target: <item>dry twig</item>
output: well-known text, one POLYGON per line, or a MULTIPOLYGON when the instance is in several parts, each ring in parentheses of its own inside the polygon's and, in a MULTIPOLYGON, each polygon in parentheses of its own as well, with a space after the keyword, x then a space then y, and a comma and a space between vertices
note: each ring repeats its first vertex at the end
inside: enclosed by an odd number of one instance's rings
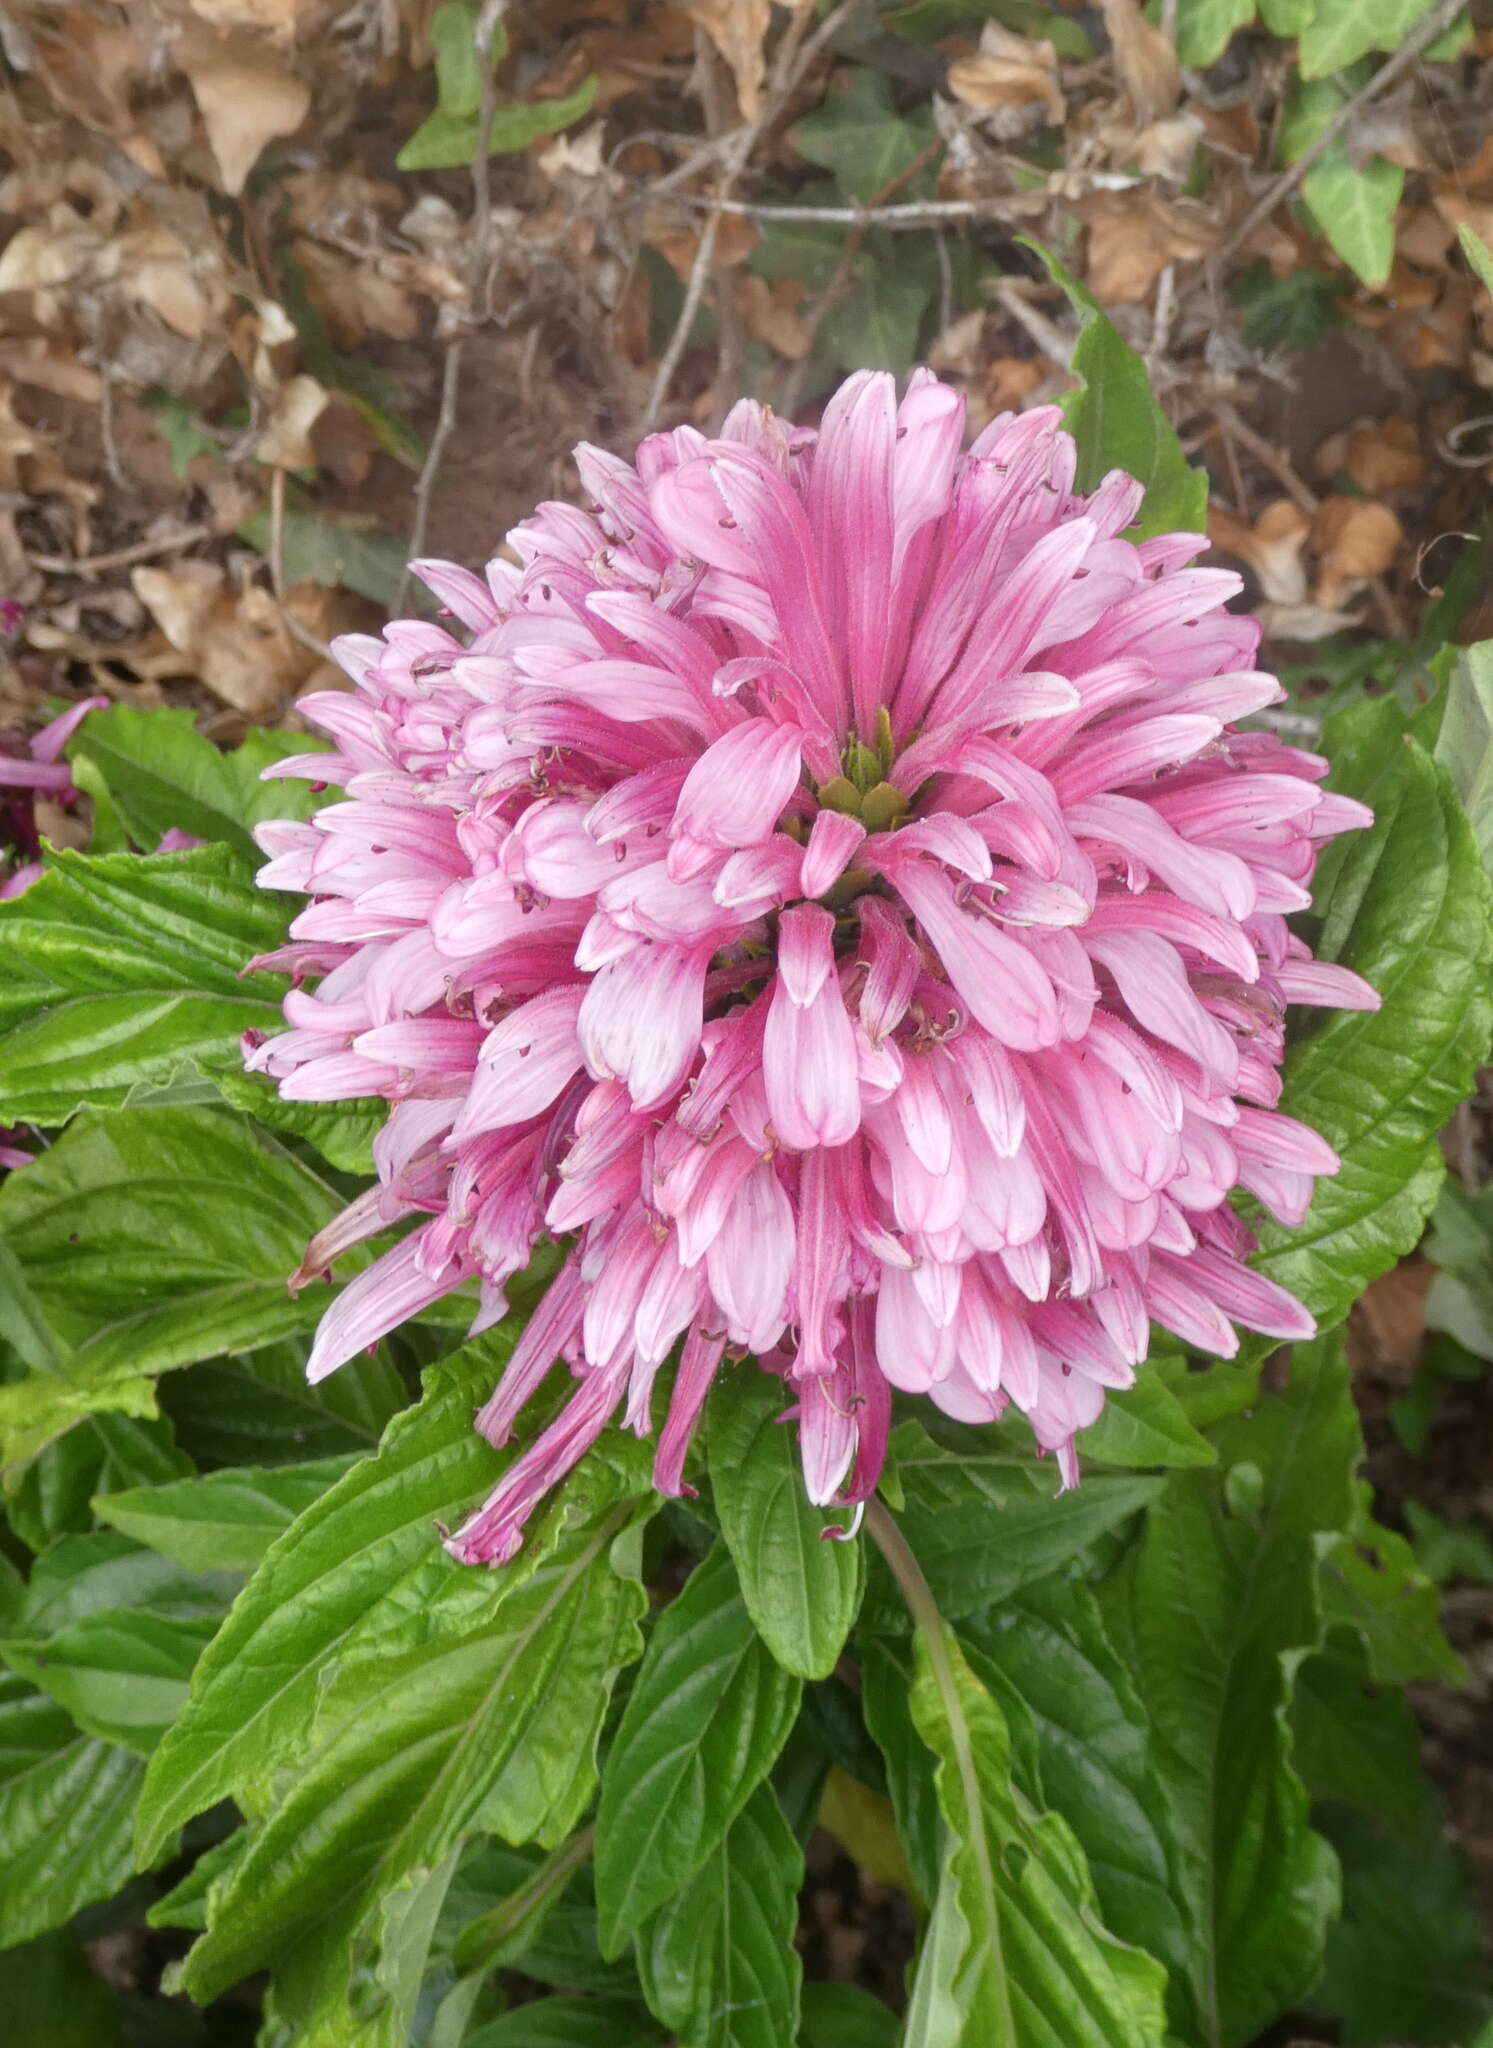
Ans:
POLYGON ((139 564, 194 546, 215 537, 215 529, 209 522, 197 522, 110 552, 75 558, 32 552, 26 556, 32 566, 44 573, 74 576, 89 579, 109 571, 139 564))

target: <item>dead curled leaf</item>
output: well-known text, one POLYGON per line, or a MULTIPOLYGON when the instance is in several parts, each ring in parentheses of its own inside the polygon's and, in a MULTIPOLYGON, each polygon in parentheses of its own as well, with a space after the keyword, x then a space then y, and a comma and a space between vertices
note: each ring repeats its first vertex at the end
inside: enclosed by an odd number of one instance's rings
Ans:
POLYGON ((1311 529, 1311 518, 1288 498, 1268 504, 1252 525, 1223 507, 1211 506, 1208 513, 1208 533, 1211 546, 1248 566, 1255 576, 1264 602, 1276 605, 1295 605, 1306 599, 1308 584, 1304 552, 1311 529))
POLYGON ((1403 532, 1399 519, 1388 506, 1369 499, 1333 495, 1324 500, 1312 520, 1311 539, 1320 564, 1314 592, 1315 602, 1331 609, 1391 566, 1403 542, 1403 532))
POLYGON ((1426 466, 1420 431, 1413 421, 1402 415, 1391 415, 1382 420, 1364 419, 1323 441, 1313 453, 1313 467, 1317 475, 1329 482, 1344 473, 1366 497, 1376 498, 1397 490, 1414 490, 1423 479, 1426 466))
MULTIPOLYGON (((169 568, 139 567, 132 572, 133 587, 182 661, 176 672, 196 676, 213 695, 249 720, 276 716, 286 695, 294 693, 320 665, 317 656, 288 632, 272 594, 258 585, 235 591, 228 589, 224 569, 214 563, 186 559, 169 568)), ((314 585, 296 585, 287 596, 287 603, 313 631, 331 594, 314 585)))
POLYGON ((747 334, 789 361, 803 360, 812 350, 814 335, 802 311, 804 288, 798 280, 781 279, 772 283, 752 273, 741 273, 736 284, 737 305, 747 334))
POLYGON ((771 9, 770 0, 683 0, 684 12, 708 34, 732 72, 742 118, 755 121, 761 109, 761 88, 765 72, 764 45, 770 23, 771 9))
POLYGON ((1136 0, 1101 0, 1102 11, 1121 81, 1142 127, 1171 113, 1177 105, 1181 87, 1180 69, 1172 40, 1145 18, 1136 0))
POLYGON ((951 62, 948 73, 948 89, 962 104, 979 113, 1039 105, 1051 125, 1062 125, 1067 107, 1057 80, 1057 55, 1052 43, 1026 38, 987 20, 982 30, 977 54, 951 62))
POLYGON ((316 455, 310 439, 311 431, 328 403, 328 392, 316 379, 304 372, 289 379, 277 396, 265 431, 256 444, 255 453, 258 460, 270 467, 295 471, 315 466, 316 455))
POLYGON ((1088 283, 1102 303, 1134 303, 1145 299, 1163 270, 1173 262, 1194 260, 1215 248, 1219 234, 1193 201, 1167 201, 1153 192, 1139 189, 1130 192, 1092 194, 1078 208, 1088 228, 1088 283))
POLYGON ((251 170, 269 141, 295 133, 312 105, 310 87, 266 52, 262 45, 242 36, 217 37, 191 32, 173 45, 173 57, 191 85, 224 190, 231 197, 241 193, 251 170))

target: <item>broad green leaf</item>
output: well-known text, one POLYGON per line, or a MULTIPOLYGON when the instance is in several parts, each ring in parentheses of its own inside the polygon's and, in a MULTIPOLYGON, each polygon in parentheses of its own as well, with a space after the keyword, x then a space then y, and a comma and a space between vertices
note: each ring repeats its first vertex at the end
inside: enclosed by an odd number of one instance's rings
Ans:
POLYGON ((92 1504, 99 1519, 149 1548, 191 1570, 251 1571, 258 1565, 276 1537, 348 1471, 351 1458, 346 1454, 332 1459, 270 1469, 232 1469, 96 1497, 92 1504))
MULTIPOLYGON (((481 11, 474 0, 443 0, 432 13, 428 31, 434 57, 437 85, 438 104, 442 112, 456 119, 477 113, 482 91, 482 64, 476 41, 481 11)), ((489 68, 495 68, 507 51, 507 35, 500 19, 494 26, 488 53, 489 68)))
POLYGON ((1301 74, 1305 79, 1321 79, 1343 70, 1370 51, 1395 52, 1409 33, 1430 10, 1434 0, 1312 0, 1310 17, 1301 28, 1298 51, 1301 74))
POLYGON ((670 1903, 638 1937, 638 1966, 650 2008, 677 2039, 678 2048, 783 2048, 796 2037, 802 1971, 793 1940, 803 1859, 768 1786, 758 1787, 687 1890, 670 1903))
MULTIPOLYGON (((371 517, 331 517, 305 506, 287 505, 282 542, 282 565, 288 581, 311 581, 327 588, 350 590, 385 608, 391 606, 404 576, 407 552, 403 539, 382 529, 371 517)), ((408 462, 410 455, 403 423, 381 414, 355 393, 343 391, 342 395, 367 416, 391 452, 408 462)), ((271 547, 270 516, 266 508, 248 518, 239 529, 241 537, 263 554, 271 547)), ((337 380, 323 377, 331 385, 337 380)))
POLYGON ((236 1054, 230 1061, 214 1060, 210 1066, 211 1084, 229 1105, 284 1135, 305 1140, 338 1172, 371 1176, 374 1171, 373 1140, 387 1119, 388 1105, 383 1099, 352 1100, 324 1103, 282 1100, 274 1083, 266 1077, 245 1072, 236 1054))
POLYGON ((1035 1811, 1012 1783, 1010 1739, 999 1708, 971 1670, 952 1632, 943 1626, 934 1637, 918 1631, 912 1713, 924 1739, 937 1758, 936 1786, 951 1839, 934 1918, 914 1988, 905 2048, 1035 2048, 1058 2042, 1103 2041, 1107 2048, 1161 2048, 1165 1973, 1154 1959, 1118 1941, 1102 1926, 1082 1850, 1059 1815, 1035 1811))
POLYGON ((1493 639, 1460 649, 1447 688, 1447 698, 1433 757, 1448 773, 1464 807, 1486 869, 1493 873, 1493 639))
POLYGON ((600 1954, 591 1865, 571 1857, 569 1873, 560 1884, 552 1882, 536 1907, 535 1892, 546 1870, 552 1875, 566 1861, 565 1850, 546 1855, 532 1846, 513 1847, 489 1837, 469 1845, 458 1863, 437 1934, 437 1948, 450 1954, 459 1972, 485 1970, 495 1957, 536 1982, 631 1999, 641 1997, 630 1958, 608 1963, 600 1954))
POLYGON ((603 1952, 615 1956, 643 1922, 688 1885, 777 1758, 798 1710, 800 1684, 777 1663, 753 1628, 726 1545, 719 1542, 657 1622, 610 1750, 598 1816, 595 1860, 603 1952))
POLYGON ((1363 1647, 1344 1631, 1334 1631, 1323 1648, 1307 1657, 1297 1671, 1291 1707, 1294 1764, 1315 1806, 1336 1805, 1362 1811, 1401 1833, 1416 1831, 1428 1789, 1420 1761, 1420 1732, 1405 1697, 1398 1689, 1374 1686, 1363 1647))
POLYGON ((1146 495, 1135 532, 1142 537, 1177 531, 1204 532, 1208 489, 1206 474, 1188 463, 1170 423, 1152 391, 1143 362, 1123 340, 1088 288, 1077 281, 1052 253, 1036 242, 1028 242, 1068 297, 1079 318, 1079 334, 1070 367, 1081 388, 1061 400, 1065 423, 1078 445, 1077 488, 1092 491, 1109 471, 1119 468, 1143 484, 1146 495))
POLYGON ((803 1986, 799 2048, 895 2048, 901 2031, 894 2012, 855 1983, 815 1982, 803 1986))
POLYGON ((13 1671, 53 1697, 84 1733, 148 1756, 185 1703, 192 1669, 216 1626, 216 1619, 172 1618, 140 1609, 83 1616, 40 1644, 0 1640, 0 1656, 13 1671))
POLYGON ((263 771, 283 758, 321 750, 327 743, 313 736, 254 729, 233 752, 225 752, 197 732, 192 712, 165 707, 145 711, 119 705, 89 714, 66 750, 72 764, 88 763, 97 771, 138 848, 149 853, 169 830, 176 829, 211 843, 226 842, 254 863, 261 858, 251 829, 263 820, 308 817, 319 802, 308 783, 298 779, 263 781, 263 771))
POLYGON ((540 1999, 524 2005, 480 2027, 466 2037, 464 2048, 665 2048, 666 2037, 644 2009, 630 2001, 612 1998, 566 1996, 540 1999))
POLYGON ((58 1931, 0 1955, 0 2009, 4 2009, 9 2039, 20 2044, 45 2043, 47 2048, 120 2048, 120 2012, 108 1985, 91 1970, 87 1956, 77 1936, 70 1931, 58 1931))
POLYGON ((859 1541, 838 1541, 827 1532, 846 1523, 846 1511, 821 1512, 807 1501, 793 1430, 779 1425, 786 1398, 779 1380, 748 1366, 717 1391, 708 1426, 709 1469, 717 1514, 737 1571, 747 1611, 769 1649, 786 1670, 806 1678, 825 1678, 834 1668, 860 1603, 864 1559, 859 1541))
POLYGON ((263 1344, 315 1324, 327 1302, 319 1291, 292 1298, 285 1285, 308 1240, 334 1213, 338 1199, 315 1175, 251 1128, 218 1111, 157 1109, 80 1116, 36 1163, 0 1186, 0 1235, 19 1260, 52 1328, 74 1349, 66 1367, 0 1387, 0 1431, 8 1462, 26 1458, 87 1413, 120 1411, 137 1416, 154 1414, 152 1376, 223 1352, 263 1344))
POLYGON ((1286 1714, 1294 1665, 1322 1638, 1317 1589, 1317 1541, 1347 1525, 1353 1508, 1352 1471, 1360 1440, 1340 1344, 1322 1339, 1292 1351, 1288 1390, 1263 1396, 1251 1414, 1219 1427, 1219 1471, 1174 1474, 1148 1512, 1139 1543, 1100 1592, 1105 1618, 1154 1731, 1152 1755, 1166 1791, 1181 1849, 1181 1897, 1193 1924, 1189 1974, 1172 1987, 1185 2008, 1176 2029, 1212 2048, 1241 2048, 1303 1995, 1314 1979, 1338 1889, 1332 1854, 1307 1824, 1307 1797, 1292 1766, 1286 1714))
POLYGON ((1108 1392, 1098 1421, 1078 1434, 1077 1445, 1081 1458, 1104 1465, 1132 1468, 1201 1466, 1216 1462, 1216 1452, 1194 1425, 1178 1396, 1159 1372, 1149 1365, 1142 1367, 1132 1388, 1108 1392))
POLYGON ((862 204, 870 203, 891 180, 904 174, 934 138, 933 118, 925 108, 910 116, 900 115, 894 105, 890 80, 881 72, 863 64, 843 70, 844 90, 832 88, 819 109, 798 122, 789 136, 800 157, 832 174, 842 194, 862 204))
POLYGON ((509 1329, 479 1339, 428 1373, 424 1400, 392 1422, 376 1455, 363 1460, 318 1500, 273 1544, 198 1667, 190 1703, 154 1758, 138 1815, 142 1848, 149 1853, 188 1819, 226 1797, 248 1797, 265 1784, 305 1742, 325 1679, 351 1656, 403 1655, 435 1627, 477 1626, 498 1607, 502 1588, 492 1574, 456 1568, 434 1538, 437 1521, 453 1521, 495 1480, 505 1461, 471 1430, 472 1411, 489 1393, 514 1338, 509 1329))
POLYGON ((828 358, 847 368, 864 368, 906 375, 918 358, 921 326, 937 291, 936 274, 931 278, 916 253, 909 262, 908 253, 897 245, 908 238, 883 233, 870 235, 853 261, 850 289, 829 307, 820 326, 817 345, 828 358))
POLYGON ((863 1709, 867 1727, 884 1760, 887 1788, 903 1847, 914 1882, 925 1907, 937 1898, 944 1857, 944 1829, 934 1784, 931 1755, 913 1721, 911 1711, 912 1686, 915 1675, 911 1637, 868 1637, 858 1644, 863 1709))
POLYGON ((376 1449, 386 1424, 409 1403, 409 1391, 388 1358, 387 1347, 313 1386, 305 1377, 307 1342, 302 1338, 197 1365, 189 1374, 170 1377, 157 1389, 162 1407, 172 1420, 182 1445, 201 1463, 224 1466, 276 1466, 376 1449))
MULTIPOLYGON (((496 107, 490 124, 488 154, 518 153, 544 137, 559 132, 587 115, 596 96, 597 80, 593 74, 568 95, 551 100, 513 103, 496 107)), ((478 150, 478 112, 455 118, 438 108, 415 132, 396 156, 396 168, 405 172, 466 167, 478 150)))
POLYGON ((1339 1320, 1372 1279, 1415 1246, 1444 1175, 1437 1134, 1468 1091, 1488 1048, 1493 951, 1487 879, 1469 826, 1446 776, 1406 734, 1396 705, 1379 699, 1330 722, 1326 738, 1335 788, 1371 804, 1377 816, 1371 831, 1351 833, 1328 850, 1319 868, 1313 909, 1323 922, 1316 953, 1355 968, 1381 993, 1379 1013, 1320 1012, 1288 1053, 1282 1108, 1319 1131, 1343 1159, 1337 1176, 1319 1181, 1308 1219, 1294 1232, 1264 1218, 1256 1227, 1262 1248, 1255 1265, 1303 1300, 1324 1328, 1339 1320))
POLYGON ((1469 225, 1463 224, 1458 229, 1460 247, 1471 268, 1487 290, 1493 294, 1493 253, 1469 225))
POLYGON ((1238 29, 1249 25, 1255 17, 1255 0, 1179 0, 1176 31, 1176 48, 1180 62, 1192 69, 1206 69, 1217 61, 1238 29))
POLYGON ((231 1574, 192 1572, 139 1546, 115 1530, 97 1530, 85 1535, 65 1537, 34 1563, 21 1603, 8 1621, 8 1634, 35 1643, 45 1642, 76 1623, 123 1610, 145 1610, 171 1620, 212 1622, 220 1618, 237 1587, 231 1574))
POLYGON ((1113 1649, 1090 1588, 1076 1579, 1052 1575, 1021 1590, 960 1630, 967 1652, 982 1651, 1034 1721, 1041 1794, 1046 1805, 1066 1819, 1085 1853, 1104 1924, 1112 1933, 1157 1957, 1173 1973, 1185 1970, 1190 1938, 1175 1895, 1177 1847, 1159 1777, 1151 1757, 1147 1717, 1123 1662, 1113 1649))
MULTIPOLYGON (((1163 1482, 1152 1476, 1092 1474, 1076 1489, 1062 1494, 1056 1469, 992 1440, 987 1430, 957 1433, 958 1449, 932 1438, 920 1423, 906 1423, 892 1433, 895 1468, 907 1498, 899 1520, 944 1614, 953 1620, 999 1602, 1025 1584, 1059 1568, 1093 1540, 1128 1520, 1157 1496, 1163 1482)), ((879 1629, 905 1626, 903 1603, 880 1572, 873 1572, 867 1603, 867 1621, 879 1629)))
MULTIPOLYGON (((1331 141, 1302 179, 1302 196, 1315 223, 1342 260, 1371 288, 1386 282, 1394 257, 1394 216, 1404 183, 1404 170, 1377 156, 1360 169, 1352 163, 1343 136, 1331 141)), ((1349 95, 1344 81, 1303 73, 1315 82, 1297 81, 1288 100, 1279 140, 1280 159, 1287 164, 1297 161, 1316 142, 1349 95)))
POLYGON ((192 1473, 191 1460, 176 1446, 170 1424, 164 1420, 141 1420, 124 1415, 106 1414, 88 1417, 37 1456, 27 1468, 16 1491, 5 1507, 14 1532, 34 1551, 40 1551, 63 1534, 83 1532, 93 1525, 91 1501, 95 1494, 159 1485, 192 1473))
POLYGON ((0 1947, 8 1947, 66 1923, 82 1907, 116 1892, 135 1868, 130 1847, 131 1810, 140 1785, 143 1765, 127 1752, 80 1734, 62 1708, 22 1679, 0 1673, 0 1947))
POLYGON ((1374 1678, 1380 1683, 1401 1685, 1429 1679, 1452 1685, 1465 1684, 1466 1674, 1442 1629, 1438 1591, 1404 1538, 1373 1519, 1371 1491, 1366 1482, 1358 1483, 1351 1517, 1345 1529, 1319 1540, 1322 1606, 1327 1622, 1352 1627, 1360 1633, 1374 1678))
POLYGON ((0 945, 7 964, 0 1004, 0 1119, 60 1125, 82 1106, 118 1107, 139 1082, 162 1084, 191 1062, 233 1058, 245 1030, 278 1030, 285 978, 267 974, 244 975, 245 962, 284 940, 284 910, 278 900, 257 890, 242 858, 225 846, 152 856, 53 854, 48 872, 22 896, 0 904, 0 945))
POLYGON ((636 1487, 643 1466, 604 1468, 593 1457, 550 1517, 554 1543, 521 1573, 487 1574, 487 1613, 422 1615, 421 1646, 397 1652, 389 1643, 339 1662, 318 1705, 312 1755, 209 1899, 209 1928, 182 1966, 183 1986, 204 2004, 256 1969, 274 1969, 276 2012, 285 2019, 348 2000, 356 1944, 377 1934, 381 1906, 391 1893, 435 1868, 472 1832, 489 1828, 513 1839, 555 1839, 569 1830, 591 1795, 595 1745, 613 1677, 642 1648, 638 1624, 647 1601, 637 1574, 636 1487))
POLYGON ((1348 288, 1347 279, 1308 268, 1298 269, 1278 279, 1266 258, 1261 257, 1230 281, 1230 293, 1242 312, 1245 338, 1249 346, 1267 354, 1288 353, 1319 346, 1342 318, 1339 301, 1348 288))

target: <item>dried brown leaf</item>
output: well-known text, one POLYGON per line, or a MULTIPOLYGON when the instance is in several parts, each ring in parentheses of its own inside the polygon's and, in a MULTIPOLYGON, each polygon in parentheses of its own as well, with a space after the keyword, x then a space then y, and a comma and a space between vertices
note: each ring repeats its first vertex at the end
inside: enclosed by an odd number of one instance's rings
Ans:
POLYGON ((256 444, 255 457, 267 466, 294 471, 310 468, 315 465, 315 451, 310 438, 311 431, 328 403, 328 392, 314 377, 301 372, 290 379, 277 396, 265 431, 256 444))
POLYGON ((220 40, 192 33, 174 47, 175 60, 190 82, 225 193, 236 197, 243 189, 250 172, 268 142, 296 132, 312 104, 309 86, 254 43, 240 36, 220 40))
POLYGON ((1167 201, 1153 192, 1138 189, 1122 193, 1098 193, 1085 200, 1079 209, 1088 227, 1087 281, 1097 297, 1104 303, 1133 303, 1145 299, 1162 271, 1172 262, 1192 260, 1207 253, 1217 244, 1217 231, 1192 201, 1167 201))
POLYGON ((1300 604, 1307 596, 1307 573, 1303 557, 1312 522, 1306 513, 1287 498, 1270 503, 1251 525, 1223 507, 1209 506, 1207 522, 1211 547, 1249 566, 1258 581, 1265 602, 1283 606, 1300 604))
POLYGON ((747 121, 755 120, 761 109, 761 88, 765 72, 765 41, 770 24, 771 0, 683 0, 683 11, 708 34, 733 75, 740 112, 747 121))
POLYGON ((1052 43, 1025 38, 988 20, 982 30, 977 55, 957 59, 948 67, 948 88, 959 102, 979 113, 1038 106, 1052 125, 1062 125, 1067 106, 1057 80, 1057 57, 1052 43))
POLYGON ((1180 71, 1175 50, 1169 38, 1145 18, 1136 0, 1100 0, 1121 81, 1142 127, 1169 114, 1177 105, 1181 86, 1180 71))
POLYGON ((1324 500, 1313 519, 1311 539, 1320 564, 1313 597, 1318 605, 1334 609, 1366 583, 1390 568, 1404 540, 1400 521, 1388 506, 1362 497, 1331 496, 1324 500))
POLYGON ((802 311, 804 288, 799 281, 785 278, 772 283, 752 273, 743 273, 736 281, 737 306, 748 334, 791 362, 807 357, 813 348, 814 332, 802 311))
POLYGON ((1397 490, 1413 490, 1423 481, 1426 465, 1419 431, 1414 422, 1402 415, 1391 415, 1380 421, 1365 419, 1323 441, 1313 453, 1314 472, 1329 482, 1344 473, 1366 497, 1375 498, 1397 490))

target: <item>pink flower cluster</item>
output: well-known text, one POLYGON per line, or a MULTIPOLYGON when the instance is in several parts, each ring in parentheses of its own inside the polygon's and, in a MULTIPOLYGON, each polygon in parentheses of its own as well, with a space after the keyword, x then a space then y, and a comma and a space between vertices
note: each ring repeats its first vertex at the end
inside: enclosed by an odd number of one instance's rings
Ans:
POLYGON ((500 1563, 517 1551, 526 1515, 615 1415, 647 1433, 654 1382, 679 1345, 654 1481, 678 1494, 691 1434, 721 1363, 748 1353, 785 1382, 813 1500, 864 1499, 881 1471, 893 1388, 975 1423, 1016 1404, 1072 1483, 1074 1439, 1146 1356, 1149 1318, 1209 1354, 1235 1351, 1234 1322, 1289 1340, 1313 1329, 1298 1302, 1246 1265, 1254 1241, 1228 1199, 1241 1186, 1290 1224, 1338 1160, 1317 1134, 1276 1111, 1287 1004, 1375 1006, 1373 990, 1292 936, 1322 841, 1370 821, 1364 807, 1322 791, 1323 762, 1236 723, 1280 698, 1276 681, 1249 668, 1258 628, 1223 609, 1239 579, 1190 566, 1199 536, 1130 541, 1142 488, 1122 472, 1077 495, 1074 445, 1051 408, 993 421, 965 453, 959 395, 919 371, 900 402, 889 377, 857 374, 832 397, 816 436, 744 402, 713 441, 686 427, 644 441, 632 465, 589 446, 576 455, 590 510, 548 503, 508 537, 517 566, 418 565, 454 627, 406 620, 337 650, 358 688, 307 704, 336 746, 273 770, 346 786, 311 822, 264 825, 264 885, 310 895, 276 964, 294 972, 285 1033, 249 1050, 287 1099, 388 1098, 375 1184, 309 1248, 301 1283, 371 1233, 421 1219, 339 1296, 322 1321, 308 1369, 317 1379, 465 1280, 480 1279, 484 1327, 543 1234, 575 1241, 477 1426, 498 1443, 557 1359, 575 1375, 572 1397, 448 1545, 459 1559, 500 1563))
MULTIPOLYGON (((35 797, 45 795, 67 805, 77 801, 70 768, 62 758, 63 748, 90 711, 107 706, 109 699, 95 695, 73 705, 32 736, 22 752, 13 752, 0 742, 0 835, 13 846, 19 858, 8 873, 0 873, 0 900, 21 895, 41 876, 40 840, 33 812, 35 797)), ((0 602, 0 631, 11 634, 17 629, 22 608, 8 600, 0 602)))

